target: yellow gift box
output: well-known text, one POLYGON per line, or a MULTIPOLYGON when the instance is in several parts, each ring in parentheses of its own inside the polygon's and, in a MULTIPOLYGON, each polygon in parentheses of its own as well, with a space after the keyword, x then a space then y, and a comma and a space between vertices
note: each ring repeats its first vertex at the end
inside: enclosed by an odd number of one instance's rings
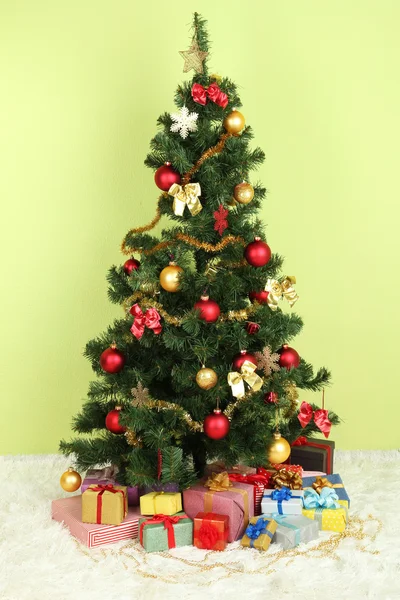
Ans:
POLYGON ((320 530, 327 531, 342 532, 345 530, 347 521, 347 500, 339 500, 340 508, 332 509, 322 508, 304 509, 303 507, 302 514, 307 518, 318 521, 320 530))
POLYGON ((151 492, 140 497, 140 511, 142 515, 152 515, 156 514, 173 515, 181 511, 182 511, 182 500, 181 493, 151 492))
POLYGON ((85 491, 82 495, 82 522, 87 523, 118 525, 124 520, 127 514, 128 509, 127 486, 102 485, 92 484, 85 491))
POLYGON ((267 550, 277 529, 277 522, 273 519, 263 516, 259 517, 254 517, 250 519, 249 523, 241 540, 241 545, 245 547, 249 547, 264 551, 267 550))

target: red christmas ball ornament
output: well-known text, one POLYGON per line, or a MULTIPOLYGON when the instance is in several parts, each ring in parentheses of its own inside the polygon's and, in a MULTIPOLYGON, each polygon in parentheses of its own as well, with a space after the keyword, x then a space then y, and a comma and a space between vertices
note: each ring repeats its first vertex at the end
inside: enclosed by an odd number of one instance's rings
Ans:
POLYGON ((110 411, 107 415, 105 421, 106 428, 111 432, 115 434, 121 434, 125 433, 127 427, 120 425, 119 420, 122 408, 120 406, 116 406, 115 409, 110 411))
POLYGON ((138 270, 140 266, 140 262, 134 258, 130 258, 132 259, 128 259, 124 264, 123 267, 125 274, 130 275, 133 270, 138 270))
POLYGON ((194 304, 194 309, 201 311, 200 312, 199 317, 204 321, 209 323, 217 321, 220 314, 220 308, 218 304, 214 300, 210 300, 208 295, 202 295, 200 300, 194 304))
POLYGON ((253 355, 249 353, 245 350, 241 350, 241 352, 234 357, 232 363, 233 367, 236 371, 240 371, 240 370, 242 366, 245 361, 248 361, 252 363, 256 366, 257 366, 257 360, 254 355, 253 355))
POLYGON ((275 392, 271 391, 271 392, 266 393, 264 397, 264 403, 267 404, 276 404, 278 401, 278 394, 275 392))
POLYGON ((113 374, 117 373, 122 370, 125 364, 125 357, 123 353, 116 348, 116 344, 112 344, 109 349, 104 350, 100 357, 100 363, 101 367, 104 371, 108 373, 113 374))
POLYGON ((173 169, 170 162, 166 162, 166 163, 157 169, 154 176, 155 182, 160 189, 167 192, 174 183, 181 184, 181 178, 180 174, 173 169))
POLYGON ((252 322, 248 322, 246 326, 247 333, 250 335, 253 335, 259 332, 260 326, 258 323, 252 322))
POLYGON ((266 304, 267 302, 268 297, 269 293, 268 291, 262 290, 263 291, 256 292, 254 291, 249 293, 249 298, 252 303, 257 302, 260 304, 266 304))
POLYGON ((261 267, 266 265, 269 261, 271 257, 271 250, 267 243, 263 242, 260 237, 255 237, 254 241, 247 245, 244 251, 244 256, 246 260, 251 266, 256 267, 261 267))
POLYGON ((279 365, 283 368, 290 370, 292 368, 297 368, 300 363, 300 357, 296 350, 290 347, 285 343, 278 352, 280 354, 279 365))
POLYGON ((229 419, 222 413, 220 409, 214 409, 213 413, 209 415, 205 418, 203 426, 204 432, 208 437, 212 439, 217 440, 224 438, 229 433, 230 425, 229 419))

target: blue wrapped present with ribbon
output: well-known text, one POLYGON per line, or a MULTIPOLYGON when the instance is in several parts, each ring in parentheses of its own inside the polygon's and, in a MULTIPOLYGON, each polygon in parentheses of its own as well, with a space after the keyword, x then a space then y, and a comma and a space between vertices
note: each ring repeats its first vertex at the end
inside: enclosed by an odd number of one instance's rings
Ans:
POLYGON ((251 518, 244 535, 241 540, 241 545, 245 547, 249 547, 264 551, 267 550, 271 542, 277 527, 277 524, 275 520, 265 516, 255 517, 251 518))
POLYGON ((303 477, 303 488, 311 487, 319 493, 325 487, 330 487, 334 489, 337 495, 339 500, 343 506, 350 507, 350 499, 348 494, 344 486, 341 476, 338 474, 331 474, 333 475, 310 477, 303 477))
POLYGON ((281 515, 286 514, 302 514, 304 490, 292 490, 287 487, 283 487, 280 489, 265 489, 261 505, 262 513, 267 514, 277 513, 281 515))
POLYGON ((277 528, 273 538, 273 543, 280 543, 283 549, 290 549, 302 543, 307 543, 319 537, 319 526, 317 521, 314 521, 302 515, 280 515, 275 513, 271 516, 277 523, 277 528))

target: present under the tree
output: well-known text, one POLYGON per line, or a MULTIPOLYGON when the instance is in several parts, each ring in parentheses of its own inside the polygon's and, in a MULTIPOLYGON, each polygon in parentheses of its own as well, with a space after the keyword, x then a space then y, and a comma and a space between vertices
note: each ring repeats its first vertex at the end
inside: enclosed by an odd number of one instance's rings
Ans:
POLYGON ((225 550, 227 545, 229 529, 229 518, 227 515, 223 515, 212 513, 199 512, 194 519, 194 538, 193 543, 196 548, 220 551, 225 550))
POLYGON ((339 500, 336 491, 332 488, 324 486, 319 494, 314 488, 306 488, 304 491, 304 506, 302 514, 308 518, 315 520, 318 524, 321 530, 340 532, 344 531, 347 521, 347 501, 339 500))
POLYGON ((153 515, 157 514, 172 515, 182 511, 182 498, 181 493, 167 493, 162 491, 160 492, 150 492, 140 497, 140 510, 143 515, 153 515))
POLYGON ((342 480, 341 476, 338 474, 332 474, 332 475, 312 477, 303 478, 303 488, 311 487, 319 493, 323 487, 332 487, 335 491, 337 495, 339 500, 343 502, 348 509, 350 506, 350 499, 347 492, 342 480))
POLYGON ((277 471, 284 469, 290 472, 296 473, 301 477, 303 477, 303 468, 301 465, 291 464, 273 464, 272 467, 277 471))
POLYGON ((256 516, 261 514, 261 504, 265 488, 268 488, 269 479, 270 478, 262 474, 251 474, 245 475, 237 473, 229 473, 229 479, 234 482, 246 483, 253 486, 254 515, 256 516))
POLYGON ((300 436, 292 445, 291 454, 289 461, 301 465, 304 470, 319 471, 329 474, 332 474, 333 470, 334 452, 335 446, 335 441, 322 440, 300 436))
POLYGON ((53 519, 62 523, 67 527, 73 536, 88 547, 92 548, 121 541, 138 537, 138 527, 141 514, 137 507, 129 507, 127 516, 119 526, 85 523, 81 522, 82 510, 82 496, 71 496, 73 497, 59 499, 52 502, 51 510, 53 519))
POLYGON ((249 523, 241 540, 241 545, 245 547, 249 547, 264 551, 268 549, 277 528, 277 524, 275 520, 268 516, 262 515, 262 516, 251 518, 249 523))
POLYGON ((141 518, 139 522, 139 538, 142 545, 147 552, 164 551, 177 547, 193 545, 193 522, 183 511, 175 515, 168 515, 162 514, 141 518))
POLYGON ((147 486, 140 486, 139 491, 140 496, 147 494, 151 492, 158 492, 175 493, 179 492, 179 484, 175 482, 168 482, 166 483, 159 483, 147 486))
POLYGON ((272 514, 277 523, 277 528, 273 540, 273 542, 281 544, 283 549, 288 549, 293 548, 301 543, 307 543, 319 537, 319 527, 318 523, 302 515, 284 515, 272 514))
MULTIPOLYGON (((116 478, 118 472, 118 468, 114 466, 110 466, 102 469, 92 469, 88 470, 81 486, 82 495, 90 485, 119 485, 116 478)), ((127 491, 128 503, 129 506, 135 506, 139 505, 139 486, 126 486, 127 491)))
POLYGON ((223 461, 218 460, 212 463, 208 463, 204 470, 204 476, 208 477, 214 473, 219 473, 223 472, 234 473, 245 475, 255 474, 258 470, 256 468, 241 464, 235 465, 232 467, 228 468, 223 461))
POLYGON ((268 489, 264 491, 264 493, 261 506, 263 514, 269 514, 277 513, 281 515, 284 514, 301 514, 303 505, 303 496, 304 494, 302 490, 292 490, 286 487, 283 487, 279 489, 268 489))
POLYGON ((183 492, 184 509, 186 513, 190 518, 194 518, 199 512, 211 512, 219 514, 224 514, 229 516, 229 524, 228 541, 231 542, 241 538, 250 518, 254 516, 254 486, 244 483, 230 481, 228 473, 225 472, 221 473, 214 473, 205 481, 203 481, 183 492))
POLYGON ((128 507, 126 486, 115 486, 111 484, 105 485, 90 485, 82 495, 82 522, 113 525, 119 525, 127 515, 128 507))

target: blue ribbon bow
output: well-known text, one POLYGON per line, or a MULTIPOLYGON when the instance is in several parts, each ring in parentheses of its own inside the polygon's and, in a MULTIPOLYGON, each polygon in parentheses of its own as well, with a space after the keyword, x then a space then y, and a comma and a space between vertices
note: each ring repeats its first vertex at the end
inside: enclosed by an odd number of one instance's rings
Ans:
POLYGON ((319 509, 317 508, 335 509, 340 508, 340 504, 337 502, 338 496, 333 488, 323 487, 319 495, 314 489, 310 488, 305 489, 304 494, 304 507, 307 509, 319 509))
POLYGON ((271 497, 273 500, 277 500, 279 502, 285 501, 289 500, 292 496, 293 493, 291 489, 287 487, 283 486, 281 489, 277 489, 272 492, 271 497))
POLYGON ((254 541, 258 539, 261 534, 266 534, 272 539, 273 535, 267 528, 271 520, 263 517, 260 517, 254 524, 250 523, 246 528, 245 535, 250 538, 250 547, 254 547, 254 541))

